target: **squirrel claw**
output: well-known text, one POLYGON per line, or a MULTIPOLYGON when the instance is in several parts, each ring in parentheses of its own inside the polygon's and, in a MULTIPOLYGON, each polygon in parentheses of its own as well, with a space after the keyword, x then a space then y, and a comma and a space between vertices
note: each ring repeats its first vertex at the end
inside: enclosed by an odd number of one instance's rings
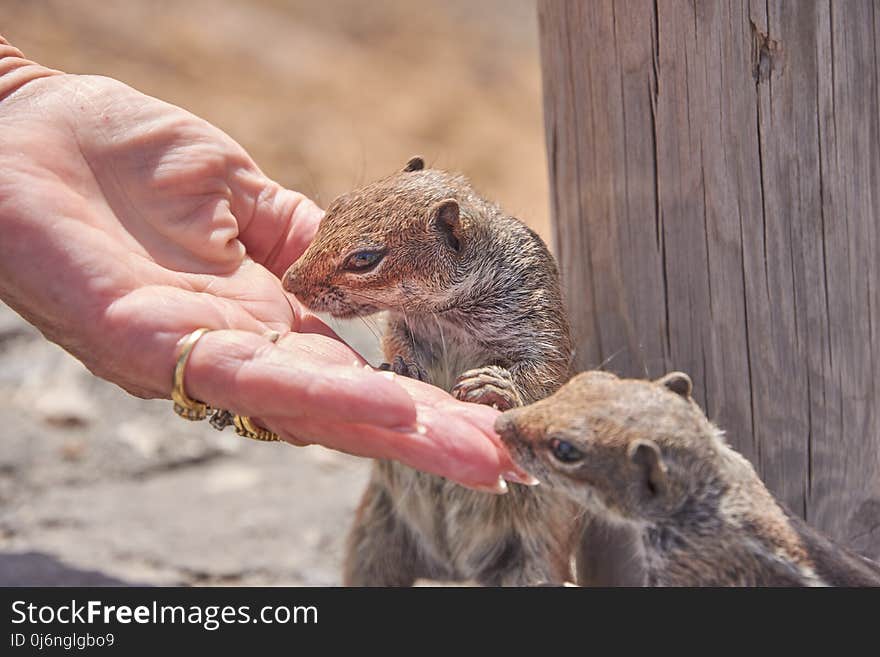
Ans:
POLYGON ((500 411, 524 405, 509 371, 499 366, 492 365, 486 367, 470 370, 461 374, 450 393, 457 399, 491 406, 500 411))
POLYGON ((391 363, 384 362, 380 364, 378 369, 384 371, 391 371, 399 375, 425 382, 428 380, 427 373, 419 364, 414 361, 406 361, 403 357, 398 355, 393 360, 391 363))

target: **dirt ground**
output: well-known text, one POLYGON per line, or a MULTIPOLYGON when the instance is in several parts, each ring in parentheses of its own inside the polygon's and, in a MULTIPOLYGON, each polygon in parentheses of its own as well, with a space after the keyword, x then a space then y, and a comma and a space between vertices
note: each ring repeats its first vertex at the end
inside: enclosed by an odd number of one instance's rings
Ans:
MULTIPOLYGON (((404 0, 241 0, 180 2, 119 0, 5 0, 0 7, 0 33, 35 60, 65 71, 107 74, 210 119, 243 144, 269 175, 325 204, 338 194, 397 168, 416 152, 435 165, 466 172, 481 190, 546 235, 548 210, 535 15, 530 0, 495 0, 409 3, 404 0)), ((174 418, 168 401, 142 401, 90 375, 78 362, 48 342, 7 307, 0 305, 0 585, 228 584, 255 585, 338 585, 343 538, 369 469, 366 462, 315 447, 302 449, 254 442, 174 418)), ((343 328, 360 350, 375 359, 375 338, 362 328, 343 328)))

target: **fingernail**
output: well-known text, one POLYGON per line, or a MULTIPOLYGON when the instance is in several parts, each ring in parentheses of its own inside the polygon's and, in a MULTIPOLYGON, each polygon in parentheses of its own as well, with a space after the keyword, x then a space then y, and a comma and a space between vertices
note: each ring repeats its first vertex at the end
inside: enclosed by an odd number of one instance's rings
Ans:
POLYGON ((521 484, 528 486, 536 486, 540 484, 539 480, 530 474, 526 473, 519 473, 510 471, 503 474, 503 478, 508 481, 521 484))
POLYGON ((506 494, 509 490, 507 482, 500 476, 493 486, 471 486, 476 490, 497 494, 506 494))

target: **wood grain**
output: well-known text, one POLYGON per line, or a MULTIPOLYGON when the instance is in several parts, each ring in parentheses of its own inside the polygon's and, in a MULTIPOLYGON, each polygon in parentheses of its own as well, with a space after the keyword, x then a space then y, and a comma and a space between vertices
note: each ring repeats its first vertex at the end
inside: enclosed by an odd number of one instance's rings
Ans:
POLYGON ((544 0, 539 3, 546 128, 555 247, 576 332, 579 368, 603 367, 627 376, 657 376, 673 368, 691 373, 700 405, 726 430, 731 443, 751 460, 776 496, 813 525, 867 555, 880 558, 880 242, 880 3, 869 0, 830 2, 759 0, 625 2, 544 0))

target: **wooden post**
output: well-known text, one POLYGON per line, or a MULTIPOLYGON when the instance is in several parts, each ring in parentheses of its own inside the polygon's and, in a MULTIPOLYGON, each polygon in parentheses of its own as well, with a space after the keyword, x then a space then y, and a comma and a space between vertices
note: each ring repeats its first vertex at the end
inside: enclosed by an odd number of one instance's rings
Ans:
POLYGON ((541 0, 539 10, 554 237, 576 333, 580 369, 604 367, 627 376, 657 376, 673 368, 690 372, 698 401, 727 432, 730 442, 752 461, 777 498, 816 527, 870 557, 880 556, 880 203, 880 3, 870 1, 696 0, 571 1, 541 0))

